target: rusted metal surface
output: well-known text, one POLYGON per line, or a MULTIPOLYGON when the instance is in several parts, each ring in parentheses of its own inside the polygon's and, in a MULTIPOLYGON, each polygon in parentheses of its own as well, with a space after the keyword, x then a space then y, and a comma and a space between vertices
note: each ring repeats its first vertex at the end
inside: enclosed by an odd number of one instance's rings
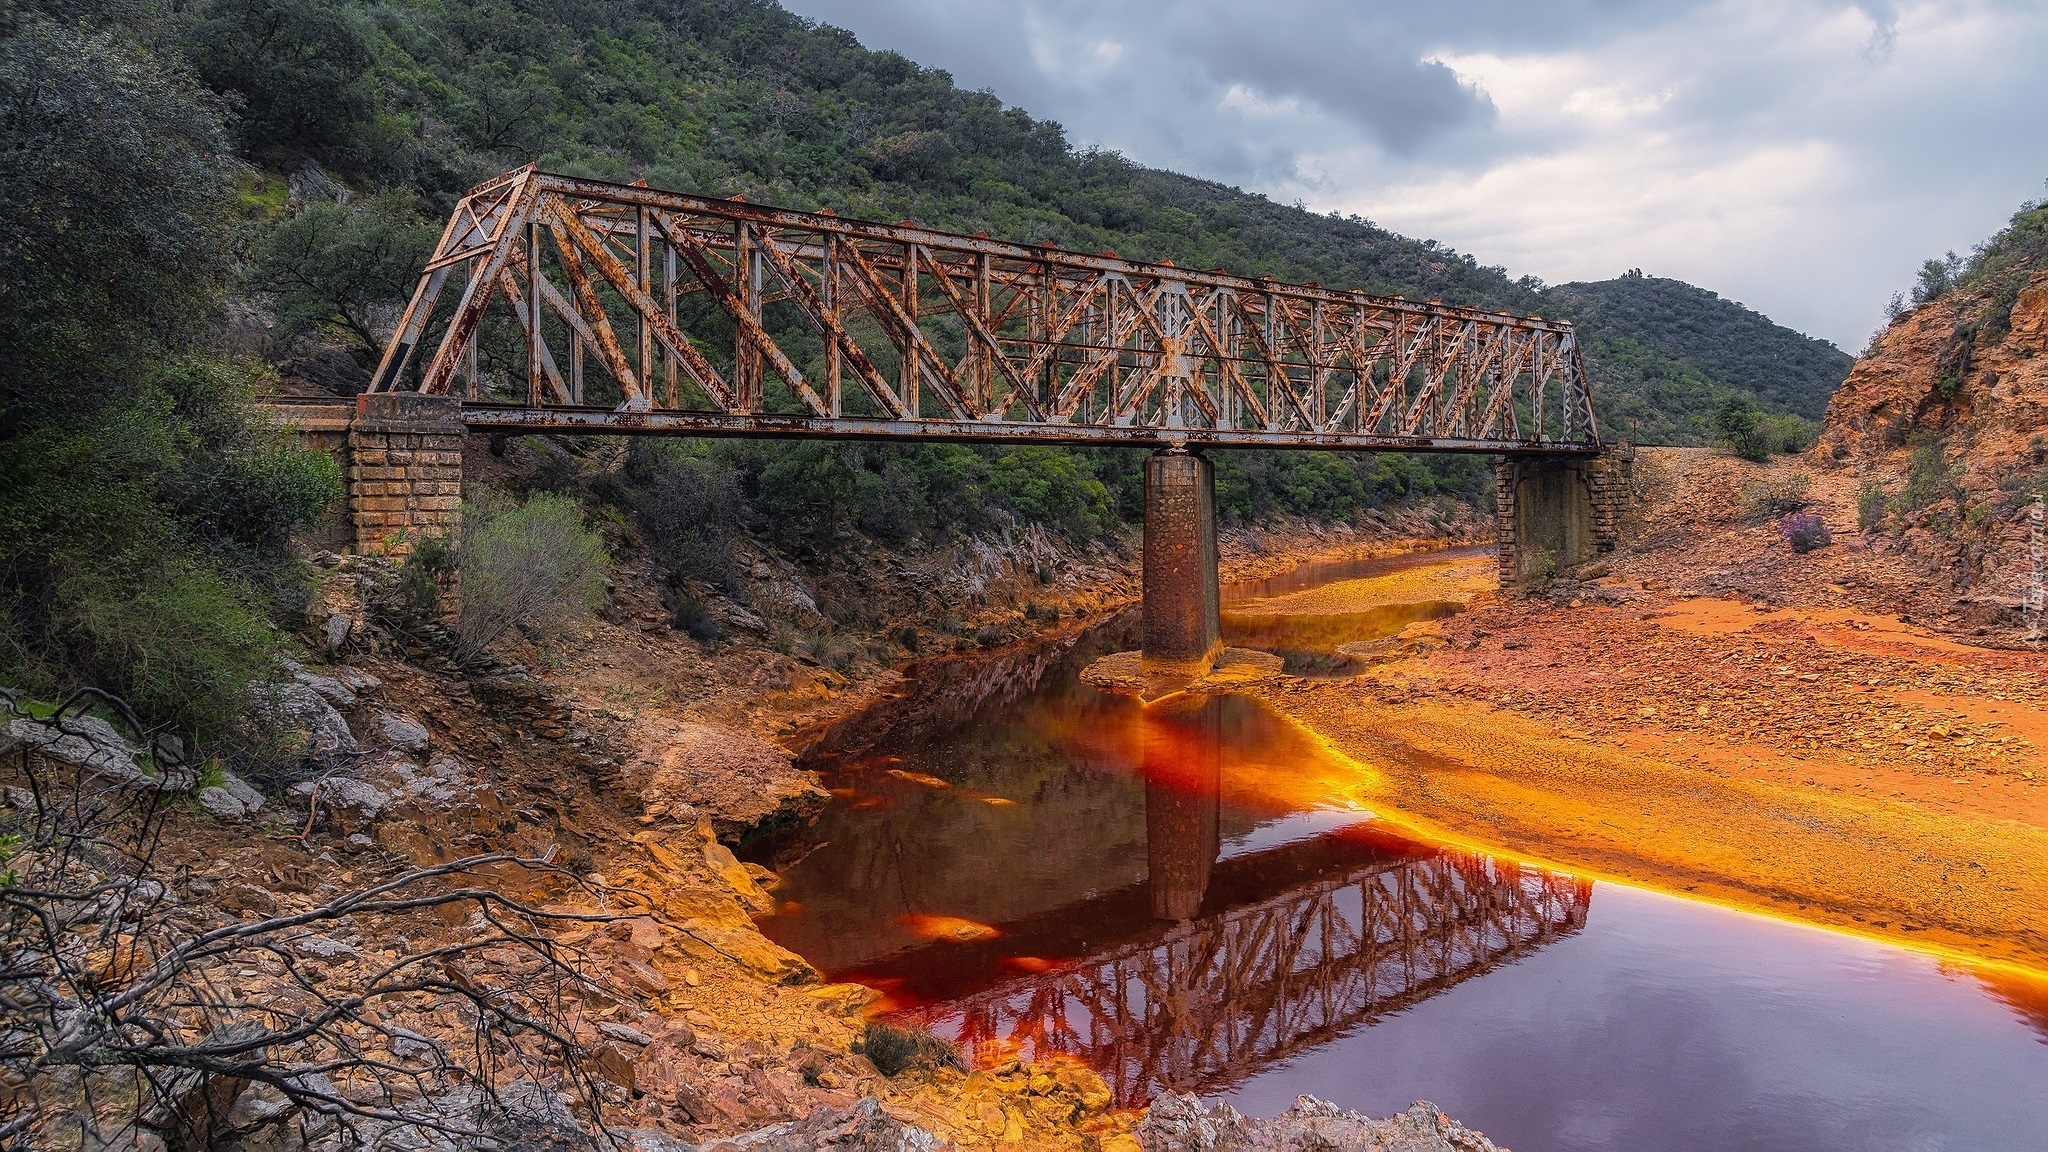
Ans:
POLYGON ((1488 452, 1596 451, 1600 440, 1575 332, 1568 323, 999 241, 548 174, 527 167, 475 188, 459 203, 381 361, 372 390, 461 394, 471 426, 536 430, 1488 452), (411 375, 416 349, 431 335, 432 351, 411 375))

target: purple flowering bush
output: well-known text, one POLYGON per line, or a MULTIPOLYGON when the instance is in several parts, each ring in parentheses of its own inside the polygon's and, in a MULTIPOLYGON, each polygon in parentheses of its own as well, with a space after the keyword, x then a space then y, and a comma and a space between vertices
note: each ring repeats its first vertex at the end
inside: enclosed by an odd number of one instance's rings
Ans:
POLYGON ((1807 553, 1831 544, 1832 536, 1822 517, 1817 512, 1803 511, 1784 516, 1779 522, 1778 529, 1796 553, 1807 553))

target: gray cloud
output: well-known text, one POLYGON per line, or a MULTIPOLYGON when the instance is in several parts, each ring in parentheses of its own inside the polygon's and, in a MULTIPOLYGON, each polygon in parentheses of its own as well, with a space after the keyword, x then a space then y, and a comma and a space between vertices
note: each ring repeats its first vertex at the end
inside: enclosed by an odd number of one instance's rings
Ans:
POLYGON ((1857 347, 1923 257, 1980 241, 2048 176, 2048 10, 2023 0, 1484 0, 1445 4, 1304 0, 1180 0, 783 0, 794 11, 844 28, 1066 127, 1076 143, 1118 149, 1136 160, 1364 216, 1551 280, 1610 277, 1633 265, 1695 281, 1846 346, 1857 347))

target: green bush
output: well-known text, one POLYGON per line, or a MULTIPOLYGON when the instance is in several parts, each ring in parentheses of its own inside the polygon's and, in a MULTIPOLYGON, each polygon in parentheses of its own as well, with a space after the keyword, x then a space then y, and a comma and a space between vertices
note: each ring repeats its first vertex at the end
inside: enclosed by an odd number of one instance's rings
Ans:
POLYGON ((1881 482, 1871 478, 1860 485, 1857 496, 1858 524, 1862 530, 1868 532, 1878 527, 1883 521, 1887 508, 1887 495, 1881 482))
POLYGON ((393 581, 372 598, 371 607, 381 621, 403 633, 415 634, 430 626, 440 624, 443 617, 442 587, 454 579, 456 572, 456 556, 453 548, 444 537, 428 537, 419 541, 406 556, 393 581))
POLYGON ((1818 439, 1819 425, 1798 415, 1783 414, 1764 418, 1761 423, 1761 434, 1769 447, 1769 451, 1778 454, 1798 454, 1811 448, 1818 439))
POLYGON ((303 604, 305 577, 285 549, 291 530, 312 523, 341 492, 338 470, 327 456, 299 450, 291 439, 255 419, 246 401, 247 373, 233 365, 179 358, 159 368, 130 403, 85 409, 71 426, 51 425, 0 440, 0 642, 0 679, 51 693, 86 683, 120 694, 147 720, 200 737, 226 732, 245 706, 245 682, 266 672, 280 643, 266 616, 303 604))
POLYGON ((74 567, 54 590, 55 617, 63 622, 63 634, 48 653, 61 659, 67 679, 104 688, 124 698, 141 715, 182 732, 218 735, 247 707, 249 682, 268 678, 280 640, 262 614, 251 606, 248 587, 203 565, 173 555, 159 558, 111 557, 74 567))
POLYGON ((1923 438, 1914 448, 1910 458, 1907 478, 1899 498, 1903 511, 1917 511, 1940 500, 1953 498, 1956 494, 1953 468, 1947 460, 1940 442, 1923 438))
POLYGON ((457 553, 461 598, 456 627, 458 656, 474 659, 513 629, 539 641, 586 615, 604 600, 606 555, 601 537, 584 527, 582 513, 574 501, 552 494, 538 494, 520 506, 496 500, 465 505, 457 553))
POLYGON ((1753 401, 1745 396, 1735 396, 1724 401, 1715 413, 1712 424, 1712 442, 1716 447, 1747 460, 1760 462, 1770 456, 1773 446, 1764 422, 1763 414, 1753 401))

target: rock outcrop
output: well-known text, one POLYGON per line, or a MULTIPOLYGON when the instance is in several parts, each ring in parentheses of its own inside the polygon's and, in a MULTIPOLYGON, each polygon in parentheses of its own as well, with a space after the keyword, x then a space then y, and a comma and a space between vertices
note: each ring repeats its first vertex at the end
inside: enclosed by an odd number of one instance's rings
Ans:
POLYGON ((1864 483, 1881 487, 1890 503, 1879 538, 1908 557, 1943 599, 1951 599, 1966 623, 1997 633, 2019 628, 2020 604, 2036 574, 2029 552, 2033 496, 2048 485, 2048 272, 2039 272, 2016 293, 2009 310, 1988 294, 1955 293, 1920 306, 1898 318, 1857 364, 1831 402, 1815 459, 1822 467, 1855 467, 1864 483))
POLYGON ((2048 273, 2036 274, 2015 300, 2001 338, 1990 339, 1995 330, 1980 313, 1983 302, 1965 298, 1944 298, 1904 313, 1857 363, 1828 406, 1821 450, 1831 458, 1878 459, 1907 445, 1916 434, 1966 433, 1982 457, 1972 463, 1991 469, 2021 465, 2030 456, 2029 441, 2048 430, 2048 273))
POLYGON ((722 836, 802 816, 829 798, 808 772, 796 769, 789 754, 752 733, 728 726, 676 720, 651 714, 637 721, 629 739, 633 753, 619 771, 625 787, 637 790, 647 814, 661 821, 692 822, 701 814, 710 816, 722 836))
POLYGON ((1144 1152, 1504 1152, 1486 1137, 1448 1118, 1433 1104, 1419 1101, 1404 1112, 1385 1119, 1375 1119, 1308 1096, 1299 1097, 1287 1111, 1267 1121, 1244 1117, 1222 1102, 1206 1105, 1194 1096, 1170 1093, 1157 1100, 1132 1132, 1144 1152))

